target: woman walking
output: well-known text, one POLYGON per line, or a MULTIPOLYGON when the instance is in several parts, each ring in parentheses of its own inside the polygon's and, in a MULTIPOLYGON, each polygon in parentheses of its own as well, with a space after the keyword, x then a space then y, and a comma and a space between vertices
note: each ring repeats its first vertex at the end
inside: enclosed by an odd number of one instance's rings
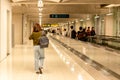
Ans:
POLYGON ((39 41, 39 39, 42 35, 42 30, 39 24, 37 23, 36 23, 33 28, 33 31, 29 38, 31 40, 33 40, 34 50, 34 56, 35 64, 35 68, 36 74, 42 74, 42 70, 41 69, 43 68, 44 58, 44 48, 40 48, 39 41))

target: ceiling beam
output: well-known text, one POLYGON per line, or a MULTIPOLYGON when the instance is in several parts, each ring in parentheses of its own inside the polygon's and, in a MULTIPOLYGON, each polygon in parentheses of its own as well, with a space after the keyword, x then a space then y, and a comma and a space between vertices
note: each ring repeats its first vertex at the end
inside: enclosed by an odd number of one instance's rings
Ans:
POLYGON ((75 3, 88 4, 120 4, 120 0, 65 0, 64 3, 75 3))
MULTIPOLYGON (((120 4, 120 0, 114 0, 116 1, 112 0, 88 0, 90 1, 86 0, 71 0, 63 1, 65 0, 61 0, 58 2, 51 2, 43 1, 44 4, 67 4, 65 5, 70 4, 120 4)), ((19 2, 11 2, 12 4, 16 3, 14 4, 37 4, 39 2, 37 1, 23 1, 19 2)), ((50 0, 48 0, 48 1, 49 1, 50 0)))

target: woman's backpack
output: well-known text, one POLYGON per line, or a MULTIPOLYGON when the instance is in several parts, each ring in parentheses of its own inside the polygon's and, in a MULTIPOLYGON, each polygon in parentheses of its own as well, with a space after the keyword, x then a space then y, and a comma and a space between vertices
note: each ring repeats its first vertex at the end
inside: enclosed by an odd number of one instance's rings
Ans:
POLYGON ((47 36, 41 36, 39 41, 40 45, 40 48, 47 48, 49 44, 49 40, 47 36))

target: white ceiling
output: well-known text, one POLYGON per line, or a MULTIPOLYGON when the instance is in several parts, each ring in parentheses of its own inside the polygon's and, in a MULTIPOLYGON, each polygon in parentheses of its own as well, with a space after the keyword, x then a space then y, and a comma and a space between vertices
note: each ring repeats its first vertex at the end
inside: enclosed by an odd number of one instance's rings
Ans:
MULTIPOLYGON (((104 5, 109 4, 120 4, 120 0, 43 0, 44 6, 43 5, 42 18, 42 22, 43 24, 48 23, 55 23, 71 21, 73 20, 82 18, 84 15, 91 14, 103 14, 108 12, 108 8, 104 8, 100 5, 106 4, 104 5), (69 14, 70 16, 70 18, 49 18, 50 13, 51 14, 69 14)), ((13 7, 13 11, 14 15, 16 13, 21 13, 25 14, 24 13, 28 15, 29 20, 38 21, 39 17, 39 11, 37 6, 38 0, 11 0, 11 2, 13 7)))

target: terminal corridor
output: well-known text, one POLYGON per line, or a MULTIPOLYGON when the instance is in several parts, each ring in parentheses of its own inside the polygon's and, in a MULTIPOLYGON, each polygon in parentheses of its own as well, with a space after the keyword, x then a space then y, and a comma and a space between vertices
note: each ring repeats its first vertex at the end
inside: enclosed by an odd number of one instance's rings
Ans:
POLYGON ((120 80, 120 0, 0 0, 0 80, 120 80), (45 52, 41 43, 47 42, 50 45, 44 45, 45 49, 45 52), (45 53, 45 57, 44 56, 45 53))

